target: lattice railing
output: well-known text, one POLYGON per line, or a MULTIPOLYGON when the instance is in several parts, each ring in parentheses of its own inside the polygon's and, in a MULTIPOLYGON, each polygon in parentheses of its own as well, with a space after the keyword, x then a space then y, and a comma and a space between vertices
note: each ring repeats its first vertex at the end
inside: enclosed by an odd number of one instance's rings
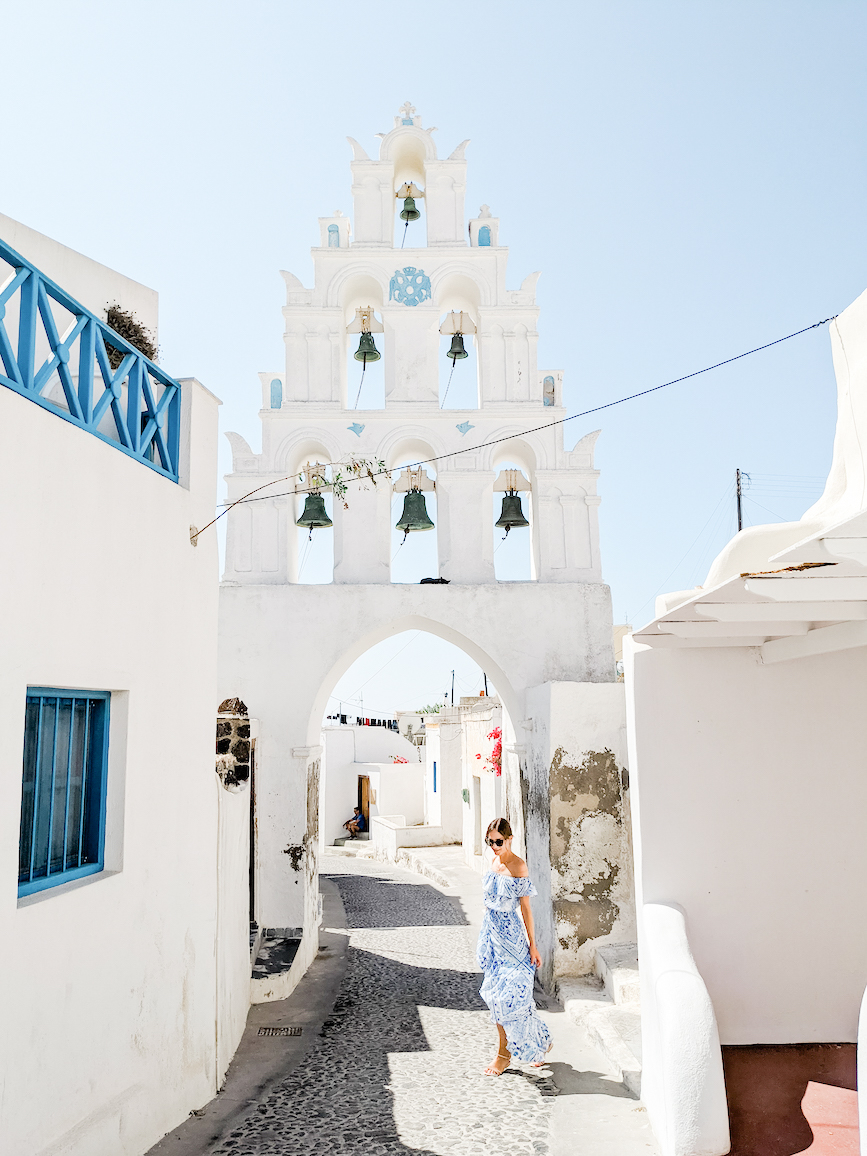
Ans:
POLYGON ((170 479, 178 481, 181 389, 179 383, 0 239, 0 369, 0 383, 107 442, 170 479), (111 360, 120 363, 112 369, 111 360))

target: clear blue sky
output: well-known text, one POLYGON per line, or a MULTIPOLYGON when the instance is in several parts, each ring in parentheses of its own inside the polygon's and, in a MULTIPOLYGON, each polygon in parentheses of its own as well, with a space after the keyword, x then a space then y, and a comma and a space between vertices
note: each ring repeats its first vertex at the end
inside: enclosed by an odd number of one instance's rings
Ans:
MULTIPOLYGON (((318 242, 316 217, 339 207, 350 213, 347 133, 371 148, 405 98, 414 103, 446 152, 469 136, 468 211, 487 201, 501 221, 500 241, 510 246, 511 284, 540 268, 540 365, 566 370, 566 404, 576 412, 702 367, 838 312, 867 286, 865 119, 867 6, 847 0, 540 3, 334 4, 190 2, 10 4, 1 4, 5 109, 0 210, 160 290, 162 362, 172 374, 195 374, 224 401, 222 425, 258 442, 259 371, 283 366, 280 267, 310 282, 309 246, 318 242)), ((569 444, 597 426, 604 573, 613 590, 616 619, 647 620, 655 592, 700 583, 711 560, 734 528, 733 474, 737 466, 754 474, 746 512, 751 522, 801 516, 829 464, 836 405, 826 328, 714 373, 566 427, 569 444)))

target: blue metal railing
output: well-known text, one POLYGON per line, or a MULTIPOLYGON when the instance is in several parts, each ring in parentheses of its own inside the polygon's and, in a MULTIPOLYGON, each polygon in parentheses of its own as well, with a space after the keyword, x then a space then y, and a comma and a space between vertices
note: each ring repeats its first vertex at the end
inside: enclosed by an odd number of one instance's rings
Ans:
POLYGON ((0 315, 0 383, 112 445, 177 483, 179 474, 181 388, 178 382, 0 239, 0 315), (68 328, 61 337, 50 301, 56 302, 72 317, 68 328), (6 324, 15 321, 17 305, 17 352, 10 337, 6 324), (118 352, 122 361, 112 370, 107 346, 118 352), (12 277, 5 283, 3 261, 11 268, 12 277))

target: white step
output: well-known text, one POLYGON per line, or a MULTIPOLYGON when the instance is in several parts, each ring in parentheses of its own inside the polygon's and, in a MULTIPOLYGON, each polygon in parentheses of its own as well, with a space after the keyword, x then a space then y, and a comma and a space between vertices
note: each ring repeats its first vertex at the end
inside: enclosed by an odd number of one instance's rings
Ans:
POLYGON ((597 949, 595 956, 595 972, 602 980, 610 999, 616 1004, 640 1004, 640 987, 637 950, 637 944, 629 944, 607 945, 597 949))
POLYGON ((627 1088, 638 1097, 641 1087, 641 1037, 640 994, 636 944, 607 945, 596 951, 596 975, 577 977, 563 977, 558 982, 559 997, 568 1016, 583 1029, 589 1040, 605 1057, 627 1088))

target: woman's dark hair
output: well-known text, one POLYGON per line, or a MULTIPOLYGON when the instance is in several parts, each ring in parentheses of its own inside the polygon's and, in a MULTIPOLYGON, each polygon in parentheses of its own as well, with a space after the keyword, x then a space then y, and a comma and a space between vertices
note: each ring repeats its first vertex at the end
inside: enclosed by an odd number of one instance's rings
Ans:
POLYGON ((503 818, 497 818, 490 823, 486 832, 486 837, 494 830, 505 838, 510 838, 513 834, 512 829, 507 819, 503 818))

